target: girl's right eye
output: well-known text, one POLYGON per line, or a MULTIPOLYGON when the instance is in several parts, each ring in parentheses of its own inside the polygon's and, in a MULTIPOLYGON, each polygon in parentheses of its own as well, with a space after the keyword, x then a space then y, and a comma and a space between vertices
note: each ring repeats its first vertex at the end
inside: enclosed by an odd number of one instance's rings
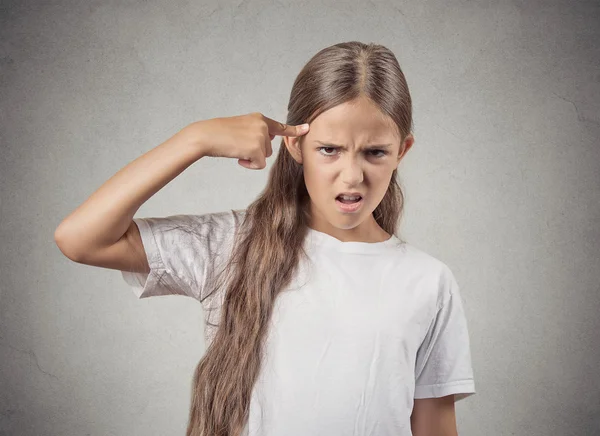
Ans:
MULTIPOLYGON (((333 147, 320 147, 316 150, 322 151, 320 150, 331 150, 335 151, 337 149, 333 147)), ((333 154, 326 154, 320 153, 323 154, 325 156, 333 156, 333 154)))

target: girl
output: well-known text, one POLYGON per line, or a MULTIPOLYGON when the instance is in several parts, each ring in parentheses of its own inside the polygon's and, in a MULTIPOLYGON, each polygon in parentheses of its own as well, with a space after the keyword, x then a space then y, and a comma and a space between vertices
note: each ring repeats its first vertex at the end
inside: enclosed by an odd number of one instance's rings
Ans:
POLYGON ((187 436, 284 436, 307 435, 456 436, 454 402, 475 393, 467 325, 455 276, 445 264, 398 237, 397 224, 403 210, 403 193, 397 181, 397 165, 413 144, 411 97, 402 71, 393 53, 384 46, 353 41, 334 45, 318 52, 299 73, 291 91, 286 124, 281 124, 259 113, 194 122, 119 171, 59 225, 54 237, 63 254, 77 262, 120 270, 139 298, 180 293, 200 301, 206 315, 206 351, 194 374, 187 436), (245 210, 154 218, 132 218, 142 204, 189 166, 203 157, 235 157, 243 168, 263 169, 272 153, 271 141, 276 134, 283 137, 264 192, 245 210))

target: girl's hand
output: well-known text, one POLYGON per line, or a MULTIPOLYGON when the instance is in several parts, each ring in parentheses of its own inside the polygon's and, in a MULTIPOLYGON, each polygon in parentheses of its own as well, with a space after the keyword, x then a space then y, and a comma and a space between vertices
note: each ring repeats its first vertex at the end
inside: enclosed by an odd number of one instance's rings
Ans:
POLYGON ((300 126, 285 125, 269 118, 258 112, 230 117, 222 117, 198 121, 193 123, 186 127, 192 136, 192 141, 202 149, 204 156, 237 158, 239 165, 249 169, 262 169, 266 167, 266 158, 272 155, 271 142, 276 135, 285 136, 301 136, 309 132, 308 123, 303 131, 300 126))

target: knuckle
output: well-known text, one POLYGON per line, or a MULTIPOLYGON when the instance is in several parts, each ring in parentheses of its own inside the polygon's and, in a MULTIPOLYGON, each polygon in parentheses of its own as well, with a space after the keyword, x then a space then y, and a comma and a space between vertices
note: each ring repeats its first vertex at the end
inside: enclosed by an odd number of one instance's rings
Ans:
POLYGON ((255 152, 259 152, 263 150, 262 140, 259 136, 253 143, 253 149, 255 152))
POLYGON ((261 133, 264 134, 264 132, 268 132, 268 126, 266 122, 261 118, 260 119, 256 118, 255 118, 252 123, 252 127, 261 133))
POLYGON ((268 136, 269 132, 269 130, 268 126, 266 122, 263 122, 261 128, 261 130, 263 138, 264 139, 268 136))

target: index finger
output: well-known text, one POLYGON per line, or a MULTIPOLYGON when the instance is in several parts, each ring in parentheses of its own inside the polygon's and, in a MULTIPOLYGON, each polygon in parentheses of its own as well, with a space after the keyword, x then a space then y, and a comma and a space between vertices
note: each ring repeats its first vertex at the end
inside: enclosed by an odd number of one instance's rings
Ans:
POLYGON ((278 122, 270 118, 263 115, 264 120, 267 124, 270 136, 278 135, 283 136, 289 136, 293 137, 305 135, 309 130, 309 125, 307 124, 300 125, 294 126, 278 122), (305 128, 301 127, 305 125, 305 128))

